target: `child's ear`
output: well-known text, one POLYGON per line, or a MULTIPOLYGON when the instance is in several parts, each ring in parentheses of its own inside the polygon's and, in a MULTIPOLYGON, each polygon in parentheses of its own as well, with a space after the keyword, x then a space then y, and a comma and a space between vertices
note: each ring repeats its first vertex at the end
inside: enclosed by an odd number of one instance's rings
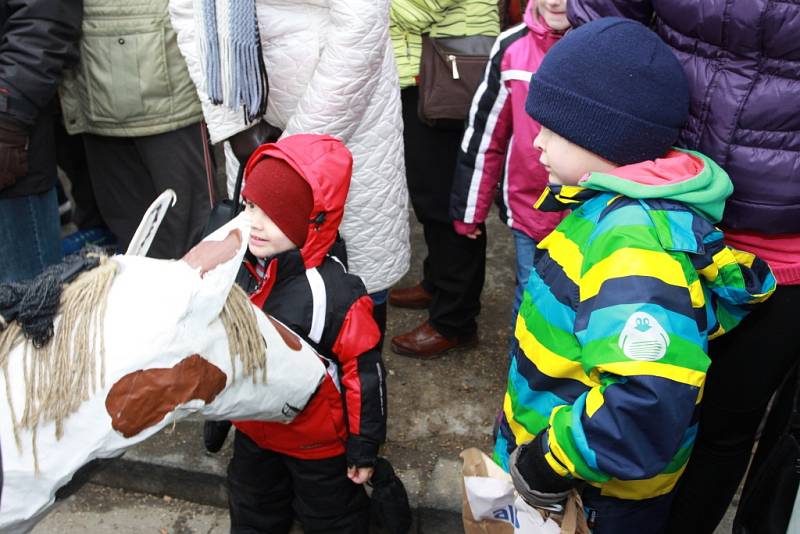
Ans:
POLYGON ((235 280, 247 248, 250 231, 250 220, 246 213, 242 213, 205 238, 188 252, 181 260, 189 264, 198 274, 201 279, 199 290, 192 296, 192 308, 198 310, 203 310, 202 314, 208 316, 209 322, 219 315, 235 280))

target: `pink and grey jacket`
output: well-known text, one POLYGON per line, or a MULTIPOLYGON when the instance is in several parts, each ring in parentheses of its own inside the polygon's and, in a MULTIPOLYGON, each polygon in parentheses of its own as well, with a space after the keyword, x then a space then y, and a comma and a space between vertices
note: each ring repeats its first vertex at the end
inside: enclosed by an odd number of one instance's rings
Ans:
POLYGON ((547 185, 548 174, 539 162, 540 151, 533 147, 533 140, 539 132, 541 126, 526 114, 524 107, 530 79, 541 63, 545 54, 562 36, 537 19, 532 7, 525 12, 524 22, 511 28, 499 35, 494 45, 484 78, 473 99, 467 128, 461 144, 451 196, 450 215, 458 232, 464 235, 486 220, 493 198, 497 197, 501 218, 510 227, 519 230, 538 241, 551 232, 563 217, 563 213, 544 213, 532 207, 547 185))

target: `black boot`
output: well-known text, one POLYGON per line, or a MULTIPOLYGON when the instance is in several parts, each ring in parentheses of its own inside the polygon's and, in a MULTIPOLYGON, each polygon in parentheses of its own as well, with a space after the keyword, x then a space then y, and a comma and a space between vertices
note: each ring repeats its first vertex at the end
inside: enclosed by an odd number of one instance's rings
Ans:
POLYGON ((232 424, 229 420, 223 420, 221 421, 207 421, 204 423, 203 436, 206 450, 212 453, 216 453, 222 448, 232 424))

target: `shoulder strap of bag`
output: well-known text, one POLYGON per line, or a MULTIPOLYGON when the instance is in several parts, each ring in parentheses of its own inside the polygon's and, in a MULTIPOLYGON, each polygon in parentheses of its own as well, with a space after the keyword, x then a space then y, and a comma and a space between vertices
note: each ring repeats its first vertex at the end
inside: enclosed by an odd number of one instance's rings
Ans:
POLYGON ((207 128, 205 121, 201 121, 200 125, 201 137, 203 148, 204 165, 206 174, 210 205, 212 209, 216 203, 216 191, 214 183, 214 173, 212 167, 212 160, 210 150, 209 138, 207 128))
POLYGON ((240 199, 242 186, 244 169, 245 165, 244 164, 240 164, 237 172, 237 176, 233 193, 233 207, 231 215, 231 218, 234 218, 241 210, 241 203, 240 199))

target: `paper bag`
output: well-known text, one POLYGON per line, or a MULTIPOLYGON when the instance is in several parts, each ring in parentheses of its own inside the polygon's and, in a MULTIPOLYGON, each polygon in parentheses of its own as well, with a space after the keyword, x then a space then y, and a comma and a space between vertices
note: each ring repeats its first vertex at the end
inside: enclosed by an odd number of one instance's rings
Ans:
POLYGON ((478 449, 471 448, 462 452, 463 523, 465 534, 589 534, 580 497, 575 490, 565 504, 564 515, 552 514, 536 509, 527 504, 516 494, 510 476, 478 449))
POLYGON ((515 498, 513 485, 509 476, 484 454, 476 448, 470 448, 461 453, 463 464, 462 470, 463 508, 462 516, 465 534, 513 534, 516 511, 514 505, 515 498), (488 474, 491 468, 492 474, 488 474))

